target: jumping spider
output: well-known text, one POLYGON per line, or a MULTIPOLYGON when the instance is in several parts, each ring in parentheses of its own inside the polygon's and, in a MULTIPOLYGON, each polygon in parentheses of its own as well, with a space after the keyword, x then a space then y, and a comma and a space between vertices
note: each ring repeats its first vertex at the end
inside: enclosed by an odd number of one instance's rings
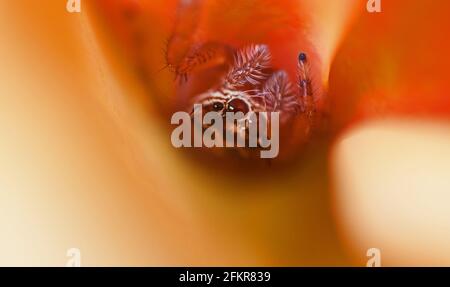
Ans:
MULTIPOLYGON (((224 117, 227 112, 241 112, 245 115, 242 121, 248 121, 249 112, 259 113, 264 112, 279 112, 281 126, 288 125, 299 116, 306 117, 310 125, 312 125, 315 109, 314 101, 309 74, 308 58, 306 53, 299 53, 298 60, 298 74, 297 85, 293 84, 284 70, 274 70, 271 65, 271 54, 269 48, 265 45, 249 45, 234 52, 234 59, 230 65, 228 71, 218 86, 192 98, 191 104, 202 104, 204 113, 212 111, 220 113, 224 117)), ((234 131, 239 136, 246 137, 246 132, 234 131)), ((185 79, 188 75, 184 74, 181 78, 185 79)))

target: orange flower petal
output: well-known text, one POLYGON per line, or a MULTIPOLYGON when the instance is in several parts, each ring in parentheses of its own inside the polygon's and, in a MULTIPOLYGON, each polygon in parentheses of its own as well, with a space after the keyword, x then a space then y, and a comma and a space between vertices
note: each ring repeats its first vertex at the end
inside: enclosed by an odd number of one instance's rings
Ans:
POLYGON ((400 0, 402 1, 383 1, 382 12, 377 14, 365 14, 361 16, 346 38, 333 63, 330 79, 330 95, 333 100, 333 118, 336 127, 341 127, 357 119, 371 117, 383 114, 395 114, 434 117, 442 116, 448 118, 450 114, 450 98, 447 94, 450 90, 450 75, 447 70, 450 65, 450 39, 443 34, 450 26, 450 20, 448 13, 450 6, 449 1, 437 1, 429 2, 400 0))

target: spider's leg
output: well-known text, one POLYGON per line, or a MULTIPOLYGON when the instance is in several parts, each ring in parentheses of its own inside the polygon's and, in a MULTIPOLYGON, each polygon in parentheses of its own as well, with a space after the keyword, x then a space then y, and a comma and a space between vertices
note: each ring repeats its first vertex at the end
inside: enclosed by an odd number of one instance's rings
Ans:
POLYGON ((186 55, 176 64, 168 64, 174 72, 177 80, 182 83, 187 81, 190 74, 194 73, 194 72, 214 67, 222 65, 227 62, 230 57, 228 49, 224 45, 210 42, 199 45, 196 45, 190 48, 186 55))
POLYGON ((199 24, 204 13, 204 2, 200 0, 191 0, 189 1, 181 1, 178 8, 175 25, 171 35, 168 39, 165 50, 166 66, 170 68, 175 74, 175 78, 180 82, 186 82, 190 74, 197 70, 203 69, 223 63, 231 58, 230 53, 225 45, 217 43, 210 42, 203 37, 199 24))
POLYGON ((305 53, 300 53, 298 57, 298 81, 299 93, 302 111, 311 121, 315 115, 316 110, 313 91, 312 86, 309 70, 308 58, 305 53))

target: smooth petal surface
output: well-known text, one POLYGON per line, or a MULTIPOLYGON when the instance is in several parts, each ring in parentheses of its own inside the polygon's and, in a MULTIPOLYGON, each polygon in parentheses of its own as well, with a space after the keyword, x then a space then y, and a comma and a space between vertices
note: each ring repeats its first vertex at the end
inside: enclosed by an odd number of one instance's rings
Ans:
POLYGON ((362 14, 345 38, 336 56, 332 66, 329 95, 332 99, 333 122, 336 128, 346 126, 349 122, 388 114, 427 117, 450 117, 450 76, 448 69, 450 62, 450 39, 445 35, 450 25, 448 14, 450 7, 449 1, 401 1, 382 1, 382 13, 362 14))

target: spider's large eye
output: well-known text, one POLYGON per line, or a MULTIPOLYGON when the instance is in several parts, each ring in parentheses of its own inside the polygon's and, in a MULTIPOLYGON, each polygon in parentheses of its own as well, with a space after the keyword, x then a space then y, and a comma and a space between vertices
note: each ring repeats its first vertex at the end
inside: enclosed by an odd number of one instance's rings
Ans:
POLYGON ((220 102, 216 102, 214 103, 213 103, 212 107, 213 111, 218 112, 223 110, 224 106, 224 104, 220 102))
POLYGON ((224 103, 217 101, 218 102, 214 102, 206 104, 203 105, 203 114, 205 114, 209 112, 215 112, 219 113, 223 111, 224 107, 224 103))
POLYGON ((240 99, 234 99, 230 101, 227 106, 227 112, 241 112, 245 114, 246 114, 249 112, 249 108, 248 104, 244 101, 240 99))

